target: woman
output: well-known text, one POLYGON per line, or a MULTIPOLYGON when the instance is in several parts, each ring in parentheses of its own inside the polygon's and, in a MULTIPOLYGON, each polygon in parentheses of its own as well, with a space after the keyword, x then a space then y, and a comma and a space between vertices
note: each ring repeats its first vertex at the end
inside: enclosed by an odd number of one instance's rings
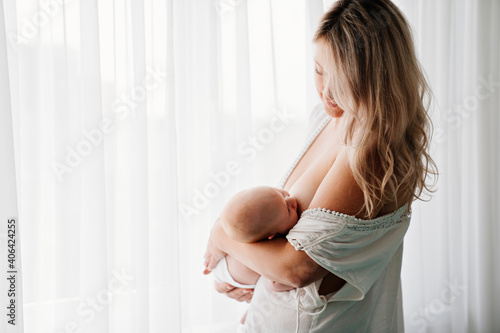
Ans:
MULTIPOLYGON (((428 93, 428 87, 417 60, 408 23, 397 7, 388 0, 340 0, 324 15, 316 32, 315 79, 322 106, 313 110, 308 140, 303 151, 280 185, 295 197, 299 206, 300 220, 286 237, 255 243, 238 243, 228 237, 218 223, 214 224, 206 256, 207 272, 211 270, 224 255, 229 254, 261 275, 250 305, 245 325, 248 332, 397 332, 404 330, 401 306, 400 276, 403 238, 409 225, 411 202, 420 197, 426 186, 426 176, 437 174, 435 165, 428 153, 430 123, 424 103, 428 93), (283 284, 296 289, 280 292, 283 284)), ((247 291, 219 283, 215 288, 238 300, 249 300, 253 295, 247 291)))

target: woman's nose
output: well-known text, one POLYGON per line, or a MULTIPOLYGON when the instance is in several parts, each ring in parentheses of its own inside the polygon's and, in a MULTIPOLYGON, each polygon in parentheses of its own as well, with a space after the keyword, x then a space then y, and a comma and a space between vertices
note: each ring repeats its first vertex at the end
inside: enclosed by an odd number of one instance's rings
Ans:
POLYGON ((333 99, 332 95, 329 90, 328 90, 326 86, 323 91, 323 96, 326 100, 331 101, 333 101, 333 99))

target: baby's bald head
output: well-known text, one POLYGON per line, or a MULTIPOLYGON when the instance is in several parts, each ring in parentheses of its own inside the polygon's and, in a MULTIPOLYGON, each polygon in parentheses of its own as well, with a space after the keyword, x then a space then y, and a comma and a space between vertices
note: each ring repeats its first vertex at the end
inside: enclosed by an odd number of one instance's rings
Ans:
POLYGON ((283 210, 278 209, 279 205, 283 203, 283 198, 279 191, 275 188, 266 186, 259 186, 239 192, 230 199, 224 207, 221 215, 222 225, 225 231, 232 239, 242 242, 254 242, 266 238, 274 232, 276 221, 280 221, 280 214, 283 214, 283 210))

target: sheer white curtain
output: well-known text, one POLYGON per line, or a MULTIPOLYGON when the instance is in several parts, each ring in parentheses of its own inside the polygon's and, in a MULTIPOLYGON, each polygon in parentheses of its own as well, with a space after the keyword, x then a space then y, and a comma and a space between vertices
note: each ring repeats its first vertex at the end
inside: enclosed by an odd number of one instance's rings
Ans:
POLYGON ((0 332, 13 333, 23 332, 23 317, 22 272, 20 237, 21 232, 19 222, 17 199, 16 172, 15 168, 11 102, 10 79, 7 53, 6 26, 4 22, 5 13, 3 3, 0 2, 0 116, 0 151, 3 155, 0 159, 0 250, 2 278, 0 280, 1 302, 4 306, 0 326, 0 332))
POLYGON ((500 318, 497 313, 500 306, 500 270, 499 263, 500 247, 498 241, 500 234, 498 211, 500 200, 500 138, 498 131, 500 124, 500 46, 499 33, 500 1, 405 1, 401 0, 400 5, 413 26, 420 59, 426 71, 435 96, 435 103, 432 113, 435 129, 433 145, 433 154, 440 170, 440 176, 437 191, 431 202, 415 205, 413 221, 406 238, 403 277, 405 321, 407 332, 494 332, 500 330, 500 318))
POLYGON ((12 102, 13 129, 19 193, 19 218, 22 222, 25 332, 197 332, 233 330, 243 309, 213 291, 211 277, 202 276, 203 255, 210 228, 225 200, 238 189, 261 183, 277 183, 301 142, 308 101, 306 80, 312 62, 305 52, 310 46, 305 35, 305 2, 297 1, 290 5, 266 1, 125 1, 28 0, 20 2, 5 1, 6 16, 1 22, 7 42, 1 50, 9 53, 8 64, 3 57, 2 70, 10 75, 10 84, 2 78, 12 102))
MULTIPOLYGON (((317 100, 312 78, 312 34, 323 11, 333 1, 235 0, 103 1, 53 0, 25 0, 21 2, 4 1, 5 16, 0 23, 5 29, 0 73, 9 73, 8 81, 2 74, 2 112, 8 111, 6 95, 11 101, 23 263, 24 321, 25 332, 233 332, 244 306, 213 292, 211 277, 202 276, 202 258, 209 230, 225 200, 238 189, 258 184, 276 184, 301 146, 306 113, 317 100)), ((500 271, 493 258, 498 258, 500 233, 494 209, 499 202, 499 114, 498 18, 500 11, 497 1, 398 1, 413 26, 419 54, 437 99, 433 114, 436 130, 432 149, 441 172, 437 193, 430 203, 415 204, 412 225, 406 238, 403 277, 406 324, 408 332, 483 332, 499 330, 500 322, 493 312, 498 308, 500 271)))

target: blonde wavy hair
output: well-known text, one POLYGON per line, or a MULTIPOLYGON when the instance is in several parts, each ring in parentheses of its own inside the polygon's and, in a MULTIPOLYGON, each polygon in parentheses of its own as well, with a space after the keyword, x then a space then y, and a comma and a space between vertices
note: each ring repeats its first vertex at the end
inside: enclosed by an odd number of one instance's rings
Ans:
POLYGON ((325 82, 332 97, 344 112, 341 118, 344 142, 349 148, 349 161, 354 177, 364 194, 364 206, 370 218, 374 217, 376 210, 385 202, 412 195, 412 199, 421 199, 424 189, 429 193, 433 192, 433 185, 429 186, 426 181, 432 175, 437 180, 437 166, 428 152, 432 130, 432 123, 428 114, 431 92, 416 56, 409 24, 400 10, 390 0, 338 0, 322 18, 314 39, 315 43, 322 42, 326 47, 326 59, 332 59, 323 66, 327 74, 325 82))

